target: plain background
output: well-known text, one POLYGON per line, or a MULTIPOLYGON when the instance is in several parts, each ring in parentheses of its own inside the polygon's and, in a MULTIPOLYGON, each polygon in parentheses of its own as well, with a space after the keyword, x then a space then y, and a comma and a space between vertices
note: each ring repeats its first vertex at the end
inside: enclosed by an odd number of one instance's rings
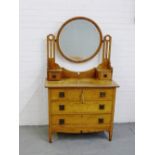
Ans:
MULTIPOLYGON (((155 74, 154 70, 155 62, 155 48, 154 44, 155 28, 155 22, 154 18, 155 12, 154 5, 155 7, 155 1, 149 0, 136 0, 136 32, 136 44, 135 48, 136 64, 136 74, 135 78, 136 82, 136 132, 136 155, 155 154, 154 144, 155 134, 155 123, 154 125, 155 111, 154 113, 155 105, 154 91, 155 83, 155 74), (148 106, 149 110, 146 110, 148 106)), ((19 7, 18 0, 6 0, 0 2, 0 20, 1 18, 0 40, 1 44, 0 49, 0 68, 1 72, 0 81, 1 104, 0 113, 1 130, 0 135, 1 139, 0 143, 1 145, 0 154, 4 154, 8 155, 13 154, 19 155, 19 110, 18 112, 19 104, 19 11, 19 7), (8 44, 8 36, 14 37, 8 44)))
MULTIPOLYGON (((134 96, 135 92, 134 87, 134 56, 135 52, 134 47, 134 26, 135 28, 134 19, 134 0, 85 0, 81 1, 69 0, 20 0, 20 49, 19 60, 20 72, 20 98, 19 102, 20 108, 20 125, 40 125, 47 124, 48 117, 47 102, 47 91, 44 87, 44 81, 46 77, 46 36, 51 33, 56 34, 61 25, 68 19, 75 16, 85 16, 94 20, 98 24, 102 31, 103 35, 110 34, 113 40, 112 45, 111 62, 114 69, 113 79, 121 86, 117 91, 115 117, 115 122, 135 122, 135 100, 134 96)), ((66 60, 57 52, 56 57, 56 62, 65 67, 71 70, 86 70, 98 65, 100 62, 101 52, 94 58, 86 63, 78 64, 71 63, 66 60)))

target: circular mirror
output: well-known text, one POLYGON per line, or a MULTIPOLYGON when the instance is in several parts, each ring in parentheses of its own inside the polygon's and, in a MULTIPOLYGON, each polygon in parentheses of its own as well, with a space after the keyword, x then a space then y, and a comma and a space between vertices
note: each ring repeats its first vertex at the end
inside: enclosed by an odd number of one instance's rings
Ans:
POLYGON ((73 62, 83 62, 88 60, 92 58, 97 54, 100 49, 102 41, 102 34, 100 29, 96 23, 90 19, 83 17, 77 17, 69 20, 64 23, 58 32, 57 41, 58 48, 61 54, 67 59, 73 62))

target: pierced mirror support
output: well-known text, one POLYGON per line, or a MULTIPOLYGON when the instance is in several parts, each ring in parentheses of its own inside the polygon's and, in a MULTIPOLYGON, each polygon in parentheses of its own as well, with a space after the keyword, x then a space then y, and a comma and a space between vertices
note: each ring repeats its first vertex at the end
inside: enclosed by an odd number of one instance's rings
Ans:
POLYGON ((106 59, 108 59, 110 62, 111 50, 111 45, 112 37, 110 35, 106 35, 104 38, 103 45, 103 60, 106 59))
POLYGON ((104 38, 103 42, 102 40, 103 46, 102 61, 102 62, 97 68, 97 78, 103 80, 112 80, 112 74, 113 70, 111 66, 110 58, 111 54, 111 47, 112 37, 110 35, 106 35, 104 38))
POLYGON ((48 67, 50 70, 52 68, 55 62, 55 36, 53 34, 49 34, 47 37, 47 53, 48 67))
POLYGON ((103 53, 102 60, 103 68, 107 69, 111 69, 112 68, 111 65, 110 61, 111 53, 111 47, 112 37, 110 35, 106 35, 104 38, 103 43, 103 53))
POLYGON ((50 82, 51 81, 61 80, 61 74, 62 70, 59 65, 55 63, 55 36, 53 34, 49 34, 47 37, 47 60, 48 64, 47 71, 47 78, 50 82))
POLYGON ((47 50, 48 54, 48 58, 50 58, 54 59, 55 57, 55 36, 52 34, 51 34, 47 36, 47 48, 48 52, 47 50))

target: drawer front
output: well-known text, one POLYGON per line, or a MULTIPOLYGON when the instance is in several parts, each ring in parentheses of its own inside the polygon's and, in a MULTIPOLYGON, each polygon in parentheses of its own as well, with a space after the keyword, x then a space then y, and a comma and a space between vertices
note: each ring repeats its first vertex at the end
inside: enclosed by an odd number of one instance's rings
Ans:
POLYGON ((84 99, 82 100, 112 100, 113 98, 114 93, 114 89, 110 88, 100 89, 102 88, 96 89, 91 89, 93 88, 89 89, 84 89, 83 92, 83 97, 84 99))
POLYGON ((82 91, 83 90, 74 88, 72 89, 51 89, 50 92, 50 99, 53 100, 77 100, 77 101, 81 100, 82 91))
POLYGON ((112 101, 88 101, 83 103, 83 104, 80 102, 75 102, 67 101, 69 102, 63 101, 65 102, 61 101, 55 101, 51 102, 51 108, 50 106, 52 114, 61 114, 78 113, 111 113, 112 111, 112 101))
POLYGON ((101 114, 99 115, 55 115, 51 116, 52 118, 52 124, 54 125, 58 125, 62 126, 65 125, 85 125, 94 126, 109 124, 111 123, 111 115, 109 114, 101 114))
POLYGON ((98 79, 103 80, 111 80, 112 78, 112 74, 111 70, 105 69, 100 69, 102 70, 97 70, 97 75, 98 79))
POLYGON ((111 113, 112 111, 112 101, 89 101, 85 102, 84 104, 82 104, 84 108, 83 107, 83 112, 90 113, 88 112, 93 113, 111 113))
POLYGON ((89 126, 83 125, 85 126, 75 125, 62 125, 64 126, 60 125, 53 125, 52 127, 53 131, 57 132, 66 133, 89 133, 94 132, 92 133, 97 132, 105 131, 105 130, 109 131, 110 127, 110 125, 106 124, 105 125, 101 125, 89 126))
POLYGON ((81 124, 81 115, 53 115, 51 116, 52 120, 52 124, 55 125, 77 125, 81 124))
POLYGON ((50 81, 54 81, 61 80, 61 72, 59 71, 48 71, 47 74, 47 79, 50 81))
POLYGON ((113 98, 114 93, 114 89, 110 88, 101 89, 101 88, 96 89, 96 88, 80 89, 74 88, 70 89, 72 88, 68 89, 52 89, 48 90, 50 91, 50 99, 53 100, 65 100, 80 101, 82 102, 96 100, 112 100, 113 98))
POLYGON ((99 125, 110 124, 111 122, 111 115, 109 114, 102 114, 98 115, 83 115, 82 118, 82 124, 89 125, 99 125))

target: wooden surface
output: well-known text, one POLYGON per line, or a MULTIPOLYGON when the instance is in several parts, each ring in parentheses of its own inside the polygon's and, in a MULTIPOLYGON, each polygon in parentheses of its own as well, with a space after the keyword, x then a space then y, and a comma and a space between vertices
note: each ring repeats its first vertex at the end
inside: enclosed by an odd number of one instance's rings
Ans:
POLYGON ((46 79, 45 83, 45 87, 48 88, 57 88, 68 87, 66 88, 73 87, 77 88, 80 87, 89 87, 93 88, 95 87, 108 88, 119 87, 119 86, 116 82, 109 80, 106 81, 94 79, 92 78, 90 78, 86 79, 88 78, 82 79, 74 78, 70 79, 72 78, 68 79, 63 79, 59 81, 47 81, 46 79))
POLYGON ((51 113, 52 114, 89 114, 87 113, 92 114, 105 114, 112 113, 112 101, 85 101, 83 104, 79 101, 53 101, 52 103, 52 100, 50 105, 51 113), (64 107, 64 109, 60 110, 60 107, 64 107))
POLYGON ((116 87, 119 87, 115 82, 111 81, 104 81, 89 79, 65 79, 67 80, 55 81, 46 81, 46 88, 48 85, 48 100, 49 106, 48 104, 49 114, 49 142, 53 141, 52 140, 52 135, 57 132, 72 133, 82 133, 93 132, 108 131, 109 135, 109 140, 112 140, 113 124, 115 104, 115 99, 116 87), (71 87, 70 85, 71 82, 71 87))
POLYGON ((109 131, 110 125, 106 124, 108 125, 104 125, 100 126, 102 125, 89 126, 83 125, 85 126, 76 125, 72 126, 74 125, 66 125, 62 126, 54 125, 52 127, 53 132, 58 132, 63 133, 61 132, 66 133, 72 133, 76 134, 83 133, 90 133, 94 132, 92 133, 96 132, 109 131))
POLYGON ((74 125, 89 126, 97 125, 100 126, 111 123, 111 115, 109 114, 98 114, 90 115, 92 114, 77 115, 73 114, 75 115, 66 115, 63 114, 59 115, 53 115, 52 118, 52 125, 64 126, 67 125, 74 125), (61 119, 64 119, 64 124, 62 125, 59 124, 59 120, 61 119), (98 121, 100 119, 104 119, 104 122, 103 122, 99 124, 98 121))

